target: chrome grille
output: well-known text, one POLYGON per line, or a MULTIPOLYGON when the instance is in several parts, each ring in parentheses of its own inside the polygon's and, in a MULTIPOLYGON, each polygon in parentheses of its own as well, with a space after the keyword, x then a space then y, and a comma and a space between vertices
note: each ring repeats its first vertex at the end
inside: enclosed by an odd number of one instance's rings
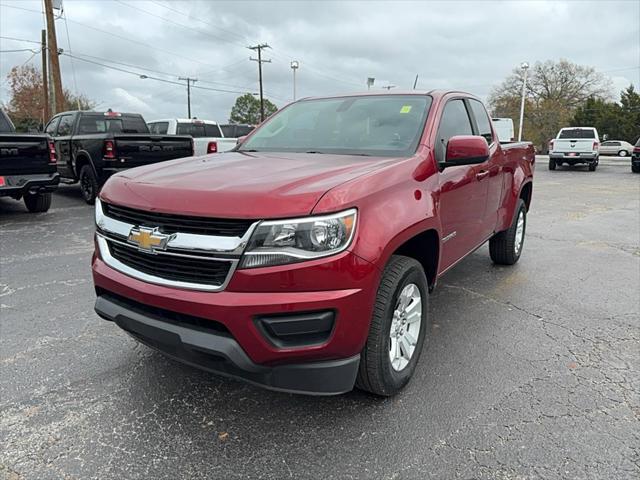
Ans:
POLYGON ((145 211, 119 206, 112 204, 102 203, 104 214, 111 218, 130 224, 138 226, 157 227, 164 233, 169 234, 178 232, 214 236, 242 237, 254 222, 248 220, 226 219, 215 219, 203 217, 179 215, 145 211))
POLYGON ((204 256, 187 256, 179 254, 162 253, 158 254, 149 254, 118 242, 108 241, 109 250, 112 256, 125 265, 144 273, 169 280, 210 285, 219 287, 224 283, 232 265, 231 261, 226 261, 208 258, 204 256))

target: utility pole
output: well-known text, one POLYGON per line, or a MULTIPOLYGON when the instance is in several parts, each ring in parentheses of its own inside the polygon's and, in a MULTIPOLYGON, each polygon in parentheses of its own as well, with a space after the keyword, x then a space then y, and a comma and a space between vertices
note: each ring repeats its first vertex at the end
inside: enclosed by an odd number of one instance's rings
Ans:
POLYGON ((521 63, 521 68, 523 71, 523 79, 522 94, 520 114, 520 120, 518 140, 519 142, 522 140, 523 126, 524 112, 526 92, 527 72, 530 65, 526 62, 521 63))
POLYGON ((188 114, 187 118, 191 119, 191 107, 190 92, 191 84, 197 82, 197 79, 188 77, 179 77, 179 80, 185 80, 187 83, 187 100, 188 114))
POLYGON ((41 32, 41 44, 42 66, 43 92, 43 101, 44 107, 43 114, 44 118, 43 121, 43 125, 46 124, 50 117, 49 91, 48 78, 47 57, 47 53, 46 30, 43 29, 41 32))
POLYGON ((53 88, 52 92, 54 97, 53 102, 54 107, 52 114, 55 114, 64 110, 64 101, 61 77, 60 71, 59 54, 58 50, 53 9, 53 0, 44 0, 48 38, 48 46, 50 66, 52 78, 53 88))
POLYGON ((264 110, 263 84, 262 75, 262 63, 271 63, 271 60, 263 60, 261 55, 262 49, 269 48, 271 47, 265 43, 263 44, 259 44, 254 46, 248 47, 251 50, 257 51, 258 58, 250 58, 250 60, 258 62, 259 70, 260 111, 261 122, 263 122, 265 117, 264 110))

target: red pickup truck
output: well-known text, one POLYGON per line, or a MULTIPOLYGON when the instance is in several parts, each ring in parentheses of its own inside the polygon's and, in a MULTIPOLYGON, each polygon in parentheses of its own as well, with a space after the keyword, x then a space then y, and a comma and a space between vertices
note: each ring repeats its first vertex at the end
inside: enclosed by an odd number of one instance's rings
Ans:
POLYGON ((313 394, 339 394, 357 387, 379 395, 393 395, 409 381, 430 332, 427 296, 444 273, 488 240, 493 263, 511 265, 518 261, 523 247, 527 212, 531 203, 534 150, 530 143, 500 144, 482 102, 472 95, 454 91, 415 91, 303 99, 282 109, 244 139, 234 151, 155 164, 118 173, 107 181, 96 204, 96 250, 91 263, 97 296, 95 311, 141 342, 187 364, 277 390, 313 394))

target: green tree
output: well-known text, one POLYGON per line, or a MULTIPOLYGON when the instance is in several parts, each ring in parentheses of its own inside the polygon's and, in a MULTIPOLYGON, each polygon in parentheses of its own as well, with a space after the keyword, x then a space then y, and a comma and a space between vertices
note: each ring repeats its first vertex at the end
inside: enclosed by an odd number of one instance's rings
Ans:
MULTIPOLYGON (((232 106, 229 122, 235 124, 243 124, 256 125, 260 123, 260 100, 251 94, 247 93, 237 98, 233 108, 232 106)), ((264 99, 264 103, 265 117, 268 117, 277 111, 277 106, 267 99, 264 99)))
POLYGON ((622 138, 635 144, 640 136, 640 94, 635 91, 633 84, 631 84, 625 90, 621 92, 621 99, 620 104, 625 117, 625 130, 622 138))
MULTIPOLYGON (((29 65, 17 67, 13 67, 7 75, 7 80, 9 84, 10 98, 6 104, 2 103, 2 108, 9 114, 18 131, 28 131, 32 129, 40 129, 49 120, 44 118, 44 100, 42 75, 39 69, 29 65)), ((71 110, 81 109, 88 110, 95 106, 93 102, 83 95, 75 95, 66 89, 63 91, 64 97, 64 110, 71 110)))
MULTIPOLYGON (((590 67, 578 65, 566 60, 538 62, 529 69, 527 81, 525 114, 523 138, 532 142, 544 151, 549 139, 553 138, 559 129, 569 124, 577 108, 585 103, 590 98, 606 100, 610 98, 611 85, 610 80, 590 67)), ((523 71, 517 67, 503 82, 492 90, 488 102, 495 117, 508 117, 518 121, 523 79, 523 71)))
POLYGON ((577 108, 571 122, 571 126, 594 126, 598 131, 602 140, 605 135, 610 139, 623 140, 635 143, 640 135, 640 96, 631 84, 629 87, 621 92, 621 99, 620 103, 606 101, 602 99, 592 98, 587 99, 584 104, 577 108))

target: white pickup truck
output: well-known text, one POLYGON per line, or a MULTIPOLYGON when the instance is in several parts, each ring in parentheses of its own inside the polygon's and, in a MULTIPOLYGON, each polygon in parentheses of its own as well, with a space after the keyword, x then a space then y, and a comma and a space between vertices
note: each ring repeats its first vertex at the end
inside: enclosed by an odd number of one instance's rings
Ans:
POLYGON ((599 161, 599 146, 600 142, 598 133, 596 129, 592 127, 570 127, 568 128, 562 128, 558 133, 555 139, 551 140, 550 144, 549 161, 549 170, 555 170, 556 166, 560 166, 564 163, 572 166, 578 164, 587 164, 590 171, 595 171, 599 161))
POLYGON ((225 138, 217 122, 206 120, 173 118, 175 119, 161 119, 148 122, 148 126, 151 133, 159 135, 191 135, 194 142, 194 156, 198 156, 213 153, 221 152, 230 150, 236 146, 236 138, 225 138))

